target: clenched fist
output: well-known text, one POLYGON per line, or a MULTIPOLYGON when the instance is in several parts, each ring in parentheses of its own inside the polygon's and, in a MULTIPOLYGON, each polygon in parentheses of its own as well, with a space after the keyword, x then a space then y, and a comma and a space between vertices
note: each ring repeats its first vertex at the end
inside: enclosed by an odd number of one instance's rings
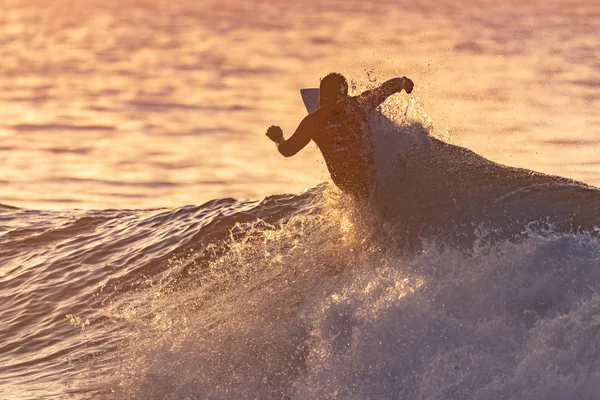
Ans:
POLYGON ((267 137, 277 144, 278 144, 284 140, 283 136, 283 132, 281 128, 278 126, 270 126, 267 131, 266 134, 267 137))

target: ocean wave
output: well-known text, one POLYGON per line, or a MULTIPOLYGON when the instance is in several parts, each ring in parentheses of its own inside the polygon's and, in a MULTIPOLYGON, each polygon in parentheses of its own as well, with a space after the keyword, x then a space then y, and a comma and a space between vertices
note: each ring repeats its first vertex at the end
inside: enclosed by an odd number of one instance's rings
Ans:
POLYGON ((18 389, 19 377, 27 375, 29 396, 59 397, 65 393, 82 398, 348 398, 501 399, 593 398, 599 387, 599 297, 598 190, 579 182, 498 165, 470 151, 438 140, 419 122, 397 124, 386 118, 373 121, 378 129, 373 195, 369 203, 359 203, 326 183, 298 195, 275 195, 256 201, 219 198, 198 206, 148 210, 42 211, 8 208, 2 209, 0 300, 4 306, 0 313, 0 380, 6 393, 18 389))
POLYGON ((480 242, 470 255, 455 249, 439 250, 435 243, 424 242, 420 253, 409 257, 362 223, 366 217, 330 205, 314 215, 297 215, 276 226, 258 222, 232 230, 226 251, 222 246, 207 246, 204 257, 191 254, 172 261, 170 271, 128 300, 116 302, 104 313, 131 334, 122 350, 119 372, 106 382, 122 398, 349 398, 364 399, 397 398, 558 398, 571 397, 592 398, 598 387, 597 322, 600 311, 598 295, 600 246, 590 235, 532 232, 523 242, 502 241, 491 245, 480 242))

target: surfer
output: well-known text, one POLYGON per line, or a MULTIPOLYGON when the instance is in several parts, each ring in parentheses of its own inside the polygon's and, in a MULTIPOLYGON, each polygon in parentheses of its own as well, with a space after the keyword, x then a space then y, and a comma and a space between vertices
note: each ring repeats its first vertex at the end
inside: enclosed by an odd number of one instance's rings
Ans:
POLYGON ((347 79, 339 73, 330 73, 321 80, 320 89, 319 108, 303 119, 291 137, 284 139, 283 132, 279 126, 270 126, 266 134, 277 146, 280 153, 286 157, 293 156, 307 145, 311 139, 316 143, 324 158, 332 179, 338 188, 347 193, 362 198, 367 198, 369 194, 369 171, 373 161, 373 152, 369 140, 365 140, 363 128, 379 106, 388 97, 403 90, 410 94, 414 86, 413 81, 405 77, 390 79, 377 88, 366 91, 358 96, 349 96, 347 79))

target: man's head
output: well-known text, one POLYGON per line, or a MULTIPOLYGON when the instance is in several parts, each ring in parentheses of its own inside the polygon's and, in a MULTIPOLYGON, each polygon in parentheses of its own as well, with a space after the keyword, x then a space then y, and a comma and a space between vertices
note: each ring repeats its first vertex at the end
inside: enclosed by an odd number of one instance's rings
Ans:
POLYGON ((342 75, 338 73, 330 73, 321 80, 320 87, 320 104, 322 107, 334 104, 348 95, 348 84, 346 78, 342 75))

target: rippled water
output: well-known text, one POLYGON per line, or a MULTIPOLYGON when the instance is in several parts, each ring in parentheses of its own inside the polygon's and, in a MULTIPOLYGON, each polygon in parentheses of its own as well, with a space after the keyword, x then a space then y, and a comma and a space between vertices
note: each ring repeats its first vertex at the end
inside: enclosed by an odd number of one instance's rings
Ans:
MULTIPOLYGON (((518 241, 495 240, 481 231, 468 252, 424 239, 421 251, 405 253, 403 237, 394 235, 388 221, 381 224, 330 187, 320 186, 300 196, 272 196, 261 201, 247 202, 226 199, 170 210, 126 211, 37 211, 3 210, 0 214, 8 229, 0 238, 3 276, 0 282, 1 319, 0 394, 3 398, 116 398, 129 399, 252 398, 327 398, 528 399, 595 398, 599 388, 599 334, 600 247, 595 235, 530 230, 518 241)), ((448 232, 468 235, 474 228, 448 224, 448 232)), ((412 232, 422 226, 409 218, 398 222, 412 232)), ((578 206, 598 222, 597 207, 578 206)))
POLYGON ((600 302, 599 189, 599 171, 600 121, 599 6, 591 2, 393 1, 311 1, 297 4, 281 1, 35 1, 4 0, 0 17, 0 158, 2 166, 0 205, 0 399, 107 398, 131 399, 248 398, 594 399, 600 389, 600 302), (408 75, 417 83, 413 96, 393 96, 382 109, 397 125, 378 120, 378 198, 368 207, 351 202, 327 182, 326 170, 314 146, 287 160, 263 137, 266 126, 279 123, 289 135, 305 113, 298 91, 332 70, 348 75, 357 91, 396 75, 408 75), (495 161, 579 180, 561 179, 497 165, 464 149, 445 145, 436 138, 467 147, 495 161))
POLYGON ((219 197, 258 198, 275 193, 300 191, 328 177, 314 147, 295 158, 283 160, 263 136, 267 126, 278 123, 289 135, 305 114, 298 89, 317 86, 319 78, 331 71, 341 71, 363 88, 373 79, 381 81, 397 75, 408 75, 416 81, 416 94, 439 134, 499 161, 598 184, 599 124, 598 5, 593 2, 489 2, 323 1, 297 4, 281 1, 226 2, 144 1, 33 1, 5 0, 0 18, 0 105, 0 156, 3 172, 0 203, 36 208, 142 208, 196 204, 219 197))

